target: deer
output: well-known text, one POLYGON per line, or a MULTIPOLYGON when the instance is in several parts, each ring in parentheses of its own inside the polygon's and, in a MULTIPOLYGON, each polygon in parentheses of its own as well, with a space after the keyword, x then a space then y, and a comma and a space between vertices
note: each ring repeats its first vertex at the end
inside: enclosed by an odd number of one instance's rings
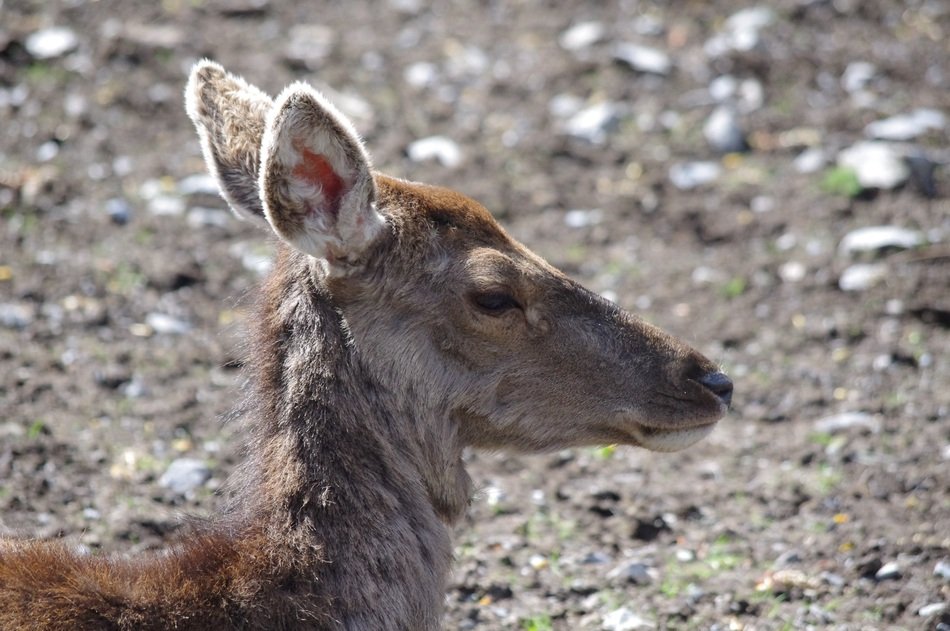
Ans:
POLYGON ((164 550, 131 556, 86 554, 61 541, 0 538, 0 629, 207 629, 438 630, 453 554, 451 534, 475 492, 462 455, 469 448, 527 453, 619 443, 667 453, 686 448, 708 435, 730 407, 733 384, 717 365, 686 344, 573 281, 507 234, 481 204, 452 190, 377 173, 353 125, 315 89, 298 81, 274 98, 207 59, 194 66, 185 90, 186 110, 196 127, 207 166, 232 210, 276 237, 276 262, 257 294, 247 366, 253 384, 242 422, 246 461, 231 480, 226 506, 219 515, 194 524, 164 550))

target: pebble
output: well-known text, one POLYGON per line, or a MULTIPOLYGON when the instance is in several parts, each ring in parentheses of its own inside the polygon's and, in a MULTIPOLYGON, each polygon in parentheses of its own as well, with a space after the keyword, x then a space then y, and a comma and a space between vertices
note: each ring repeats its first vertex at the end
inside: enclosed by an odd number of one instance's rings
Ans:
POLYGON ((734 108, 728 105, 724 105, 716 108, 709 117, 703 127, 703 134, 711 148, 720 153, 731 153, 745 151, 748 147, 744 133, 739 123, 738 117, 734 108))
POLYGON ((146 317, 145 324, 159 334, 166 334, 177 335, 184 334, 191 330, 192 325, 186 321, 164 314, 156 312, 151 312, 146 317))
POLYGON ((634 631, 642 629, 654 629, 656 625, 652 622, 639 616, 627 607, 622 607, 609 613, 604 617, 601 628, 605 631, 634 631))
POLYGON ((212 472, 203 461, 192 458, 180 458, 173 461, 159 479, 159 484, 163 487, 167 488, 178 494, 186 494, 203 485, 211 478, 212 472))
POLYGON ((865 188, 893 189, 902 184, 907 180, 910 174, 909 168, 895 147, 886 143, 869 141, 862 141, 839 152, 837 162, 839 166, 853 169, 861 186, 865 188))
POLYGON ((76 49, 79 43, 78 37, 71 29, 64 27, 49 27, 30 34, 26 39, 24 44, 27 51, 31 56, 37 59, 50 59, 62 56, 76 49))
POLYGON ((416 62, 407 67, 404 73, 404 80, 410 85, 416 88, 422 88, 434 85, 438 77, 438 67, 434 64, 430 62, 416 62))
POLYGON ((933 575, 938 576, 946 580, 950 581, 950 560, 946 559, 942 559, 936 563, 934 568, 933 575))
POLYGON ((25 328, 31 324, 35 317, 35 310, 30 304, 10 303, 0 303, 0 326, 12 329, 20 329, 25 328))
POLYGON ((801 553, 797 550, 791 549, 786 551, 777 557, 773 564, 775 567, 780 568, 795 564, 798 564, 802 562, 801 553))
POLYGON ((807 269, 805 265, 797 261, 789 261, 780 265, 778 272, 779 275, 782 280, 787 283, 796 283, 802 281, 805 277, 807 273, 807 269))
POLYGON ((720 102, 728 101, 734 97, 737 92, 739 83, 737 79, 731 75, 723 75, 715 78, 709 83, 708 90, 710 95, 715 101, 720 102))
POLYGON ((231 213, 218 208, 196 207, 189 209, 187 217, 187 222, 190 226, 200 228, 200 227, 213 226, 224 227, 231 221, 231 213))
POLYGON ((336 33, 334 29, 324 24, 298 24, 291 27, 288 34, 288 40, 284 50, 284 57, 289 62, 299 64, 308 69, 313 70, 319 69, 323 62, 331 53, 336 42, 336 33))
POLYGON ((821 170, 827 163, 827 156, 824 149, 817 147, 812 147, 805 150, 796 157, 793 162, 793 166, 797 172, 804 174, 813 173, 821 170))
POLYGON ((624 110, 619 104, 609 101, 605 101, 585 108, 572 115, 564 124, 564 131, 569 135, 596 144, 601 144, 605 142, 608 135, 616 129, 619 124, 620 118, 624 110))
POLYGON ((127 23, 118 27, 117 35, 127 41, 149 49, 157 49, 172 50, 178 48, 184 41, 186 37, 185 32, 177 26, 168 24, 153 24, 127 23))
POLYGON ((865 134, 871 138, 896 141, 908 141, 924 134, 931 130, 943 130, 946 125, 946 118, 943 113, 935 109, 919 108, 907 114, 899 115, 869 123, 865 128, 865 134))
POLYGON ((461 149, 456 142, 444 136, 436 135, 416 140, 410 144, 407 151, 410 159, 415 162, 436 161, 446 168, 453 169, 459 166, 462 162, 463 158, 461 149))
POLYGON ((148 202, 148 210, 153 214, 159 216, 169 216, 180 215, 184 213, 186 206, 184 201, 178 195, 173 195, 159 194, 152 198, 148 202))
POLYGON ((614 47, 613 54, 614 58, 627 64, 633 69, 639 72, 661 75, 668 75, 672 69, 673 64, 671 58, 664 52, 658 49, 631 43, 621 42, 614 47))
POLYGON ((199 194, 216 195, 220 192, 216 179, 209 174, 194 174, 181 179, 177 183, 177 190, 180 195, 187 196, 199 194))
POLYGON ((918 616, 923 617, 928 617, 941 614, 947 609, 947 603, 942 602, 938 602, 922 606, 918 610, 918 616))
POLYGON ((720 177, 722 169, 718 163, 710 161, 693 161, 673 164, 669 169, 668 176, 673 185, 682 190, 690 190, 714 181, 720 177))
POLYGON ((889 248, 900 249, 910 249, 921 245, 924 241, 924 237, 920 232, 895 226, 882 225, 865 227, 854 230, 846 234, 839 246, 840 251, 850 254, 865 252, 871 252, 889 248))
POLYGON ((574 52, 587 48, 603 39, 606 33, 606 29, 601 22, 593 21, 585 21, 573 25, 561 33, 558 39, 559 44, 563 49, 574 52))
POLYGON ((105 202, 105 209, 112 222, 118 225, 126 225, 131 218, 132 212, 131 207, 125 199, 121 198, 111 198, 105 202))
POLYGON ((879 263, 862 263, 849 266, 842 272, 839 278, 839 288, 844 291, 864 291, 876 285, 884 279, 888 273, 888 269, 886 265, 879 263))
POLYGON ((751 50, 759 46, 761 31, 773 23, 776 14, 768 7, 761 6, 746 8, 735 13, 726 20, 723 31, 707 40, 704 46, 704 51, 710 57, 719 57, 731 51, 743 52, 751 50))
POLYGON ((822 433, 835 434, 849 430, 853 428, 859 428, 868 430, 873 433, 877 433, 880 429, 880 422, 871 415, 863 412, 846 412, 822 418, 815 422, 815 430, 822 433))
POLYGON ((844 90, 850 93, 854 93, 864 89, 877 73, 877 67, 869 62, 859 61, 850 63, 846 68, 841 78, 841 84, 844 90))
POLYGON ((582 209, 569 210, 565 215, 564 220, 565 225, 572 228, 579 228, 599 224, 603 219, 603 211, 600 209, 592 209, 588 210, 582 209))
POLYGON ((638 585, 646 585, 652 583, 655 579, 657 575, 657 570, 641 562, 635 562, 627 564, 621 565, 612 570, 607 574, 607 578, 612 580, 617 579, 638 585))
POLYGON ((901 578, 901 570, 899 565, 895 562, 887 562, 875 573, 875 580, 889 580, 901 578))
POLYGON ((603 552, 595 551, 587 554, 581 561, 582 564, 589 565, 600 565, 608 563, 611 561, 611 557, 603 552))

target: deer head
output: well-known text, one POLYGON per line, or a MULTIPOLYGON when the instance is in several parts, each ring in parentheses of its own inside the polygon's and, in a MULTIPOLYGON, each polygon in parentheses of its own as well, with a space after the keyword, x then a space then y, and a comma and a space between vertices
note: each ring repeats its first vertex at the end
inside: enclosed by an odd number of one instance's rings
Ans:
POLYGON ((348 349, 399 406, 420 417, 448 421, 451 434, 470 446, 536 451, 583 445, 622 443, 664 452, 685 448, 707 435, 729 406, 733 385, 717 366, 689 346, 577 284, 506 234, 482 205, 452 190, 392 178, 374 171, 361 140, 345 117, 310 86, 298 82, 273 99, 207 60, 194 69, 186 93, 188 111, 199 131, 205 156, 230 206, 241 216, 265 226, 292 250, 339 312, 348 330, 348 349))

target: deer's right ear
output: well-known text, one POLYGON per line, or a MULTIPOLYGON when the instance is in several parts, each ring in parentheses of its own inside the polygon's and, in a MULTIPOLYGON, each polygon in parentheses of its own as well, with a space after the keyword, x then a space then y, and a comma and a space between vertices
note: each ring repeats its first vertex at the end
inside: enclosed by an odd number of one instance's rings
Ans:
POLYGON ((277 234, 299 251, 328 261, 332 265, 357 261, 364 250, 384 231, 386 223, 375 207, 376 190, 367 153, 351 123, 321 95, 308 85, 297 83, 287 88, 278 98, 269 116, 261 153, 260 186, 266 217, 277 234))
POLYGON ((197 130, 208 169, 217 181, 221 194, 238 216, 266 224, 259 188, 260 149, 264 133, 267 115, 274 103, 266 94, 238 77, 226 72, 221 65, 204 59, 193 67, 185 92, 186 109, 197 130))

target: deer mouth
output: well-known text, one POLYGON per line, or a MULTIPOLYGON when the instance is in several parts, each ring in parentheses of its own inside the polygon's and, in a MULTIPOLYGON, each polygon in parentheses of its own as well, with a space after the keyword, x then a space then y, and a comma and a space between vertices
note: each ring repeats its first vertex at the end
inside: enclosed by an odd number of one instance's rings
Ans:
POLYGON ((636 444, 649 450, 659 452, 675 452, 686 448, 698 442, 710 434, 717 423, 719 419, 700 425, 677 428, 660 428, 638 424, 629 430, 630 435, 634 438, 636 444))

